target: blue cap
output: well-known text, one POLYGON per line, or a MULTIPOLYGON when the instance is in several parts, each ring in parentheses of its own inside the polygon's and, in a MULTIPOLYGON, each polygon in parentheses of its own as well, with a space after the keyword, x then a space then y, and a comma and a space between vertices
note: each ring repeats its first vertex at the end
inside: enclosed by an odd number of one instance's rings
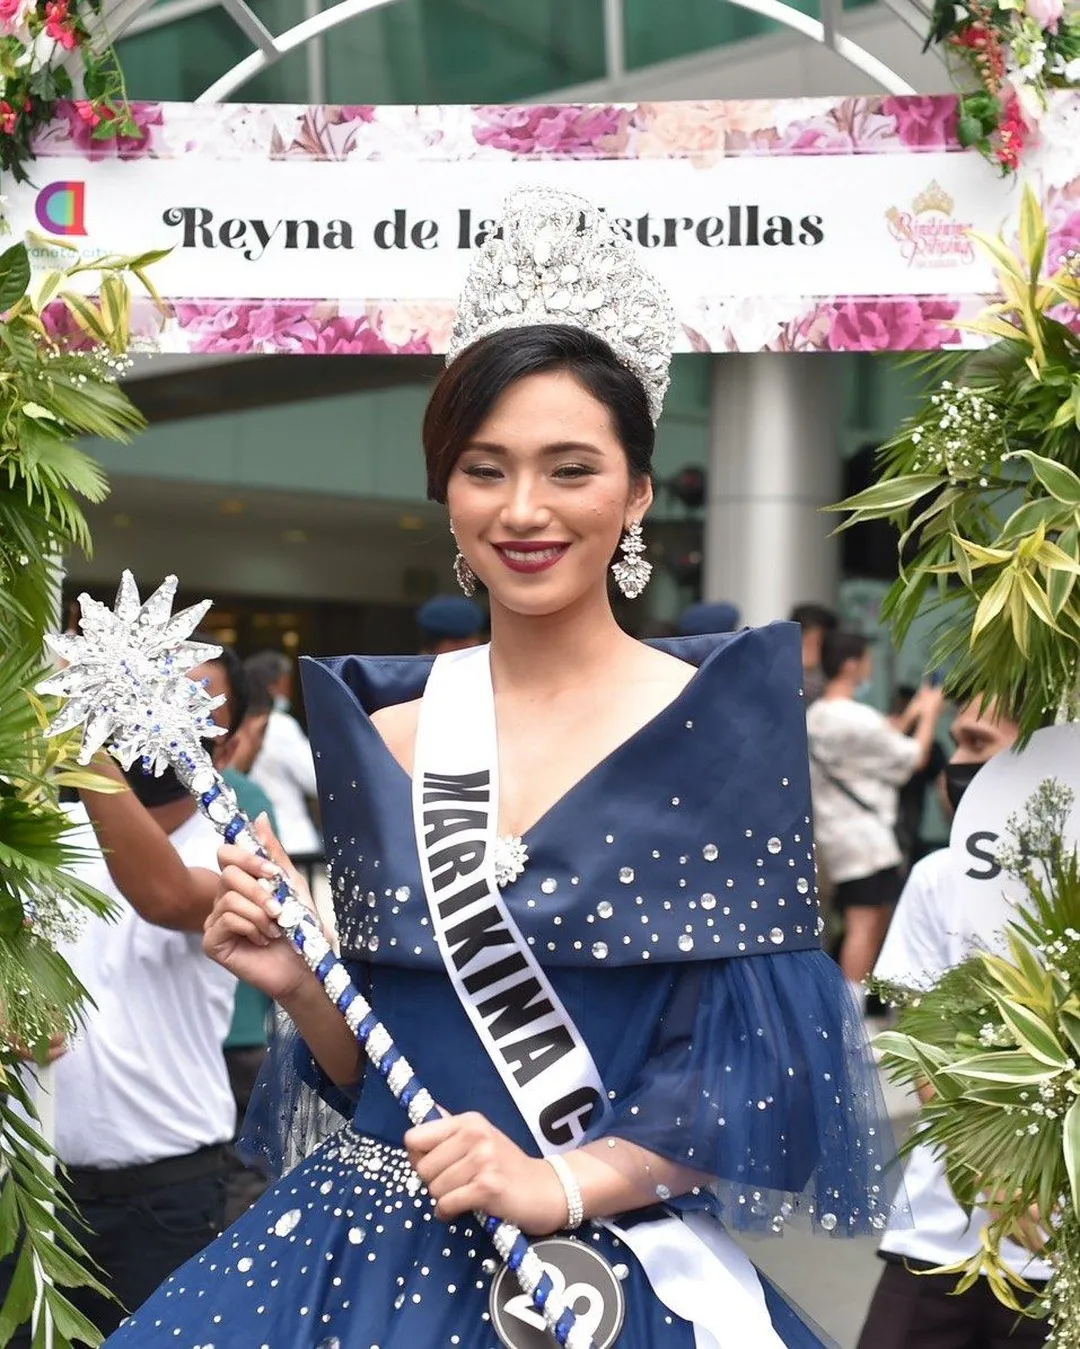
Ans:
POLYGON ((456 639, 472 636, 485 629, 486 619, 483 609, 473 601, 463 596, 439 595, 431 598, 422 605, 416 615, 418 625, 422 632, 431 637, 439 638, 456 639))
POLYGON ((729 633, 737 630, 741 622, 741 616, 737 607, 728 601, 697 603, 686 609, 680 617, 677 624, 679 636, 697 636, 729 633))

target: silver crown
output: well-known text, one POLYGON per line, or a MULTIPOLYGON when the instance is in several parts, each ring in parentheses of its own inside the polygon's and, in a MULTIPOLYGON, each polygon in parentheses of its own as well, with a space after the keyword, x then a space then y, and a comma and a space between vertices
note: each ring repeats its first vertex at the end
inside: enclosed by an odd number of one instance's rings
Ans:
POLYGON ((585 329, 606 341, 619 361, 640 379, 646 392, 653 424, 658 421, 669 380, 668 370, 676 331, 675 313, 664 287, 640 262, 634 248, 595 205, 575 195, 549 188, 516 189, 504 202, 499 233, 490 236, 479 249, 466 278, 447 355, 448 364, 479 339, 502 330, 542 324, 562 324, 585 329))

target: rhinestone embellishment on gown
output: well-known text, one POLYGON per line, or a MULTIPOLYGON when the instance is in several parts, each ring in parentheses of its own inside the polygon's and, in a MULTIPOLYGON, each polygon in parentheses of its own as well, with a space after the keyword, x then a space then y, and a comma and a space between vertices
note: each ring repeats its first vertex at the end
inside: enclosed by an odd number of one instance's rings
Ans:
POLYGON ((494 864, 496 885, 501 889, 513 884, 524 872, 528 858, 527 846, 518 835, 497 836, 494 853, 494 864))

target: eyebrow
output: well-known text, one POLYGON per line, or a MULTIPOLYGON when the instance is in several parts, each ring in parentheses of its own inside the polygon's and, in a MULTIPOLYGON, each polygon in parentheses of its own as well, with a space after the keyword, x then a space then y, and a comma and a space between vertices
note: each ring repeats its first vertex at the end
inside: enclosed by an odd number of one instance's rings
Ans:
MULTIPOLYGON (((600 448, 586 442, 566 441, 551 444, 543 447, 540 453, 546 456, 552 456, 563 453, 585 453, 600 457, 604 453, 600 448)), ((463 452, 474 451, 503 456, 510 452, 505 447, 495 442, 471 441, 464 448, 463 452)))

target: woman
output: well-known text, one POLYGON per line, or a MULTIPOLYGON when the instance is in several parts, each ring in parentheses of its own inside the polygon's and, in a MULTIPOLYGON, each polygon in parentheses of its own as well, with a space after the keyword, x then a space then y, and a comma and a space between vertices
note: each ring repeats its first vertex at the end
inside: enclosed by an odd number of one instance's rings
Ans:
MULTIPOLYGON (((609 567, 628 596, 648 579, 638 528, 651 503, 650 462, 674 328, 667 300, 599 213, 573 197, 530 191, 512 198, 501 237, 485 246, 466 287, 451 361, 432 397, 423 428, 430 496, 447 504, 464 589, 483 582, 491 600, 491 647, 430 659, 347 658, 306 664, 304 678, 343 953, 355 978, 446 1113, 409 1130, 381 1078, 364 1070, 352 1034, 273 922, 270 869, 233 848, 222 849, 222 892, 205 934, 208 953, 277 1000, 298 1027, 298 1073, 352 1119, 134 1315, 110 1345, 347 1346, 404 1349, 493 1346, 485 1241, 470 1214, 482 1207, 539 1236, 574 1227, 581 1242, 608 1259, 626 1298, 620 1345, 755 1349, 820 1343, 725 1237, 719 1222, 776 1232, 799 1205, 827 1232, 883 1227, 888 1208, 872 1075, 840 973, 817 948, 798 631, 793 626, 641 645, 617 627, 606 590, 609 567)), ((297 1114, 291 1096, 276 1113, 289 1126, 297 1114)))

